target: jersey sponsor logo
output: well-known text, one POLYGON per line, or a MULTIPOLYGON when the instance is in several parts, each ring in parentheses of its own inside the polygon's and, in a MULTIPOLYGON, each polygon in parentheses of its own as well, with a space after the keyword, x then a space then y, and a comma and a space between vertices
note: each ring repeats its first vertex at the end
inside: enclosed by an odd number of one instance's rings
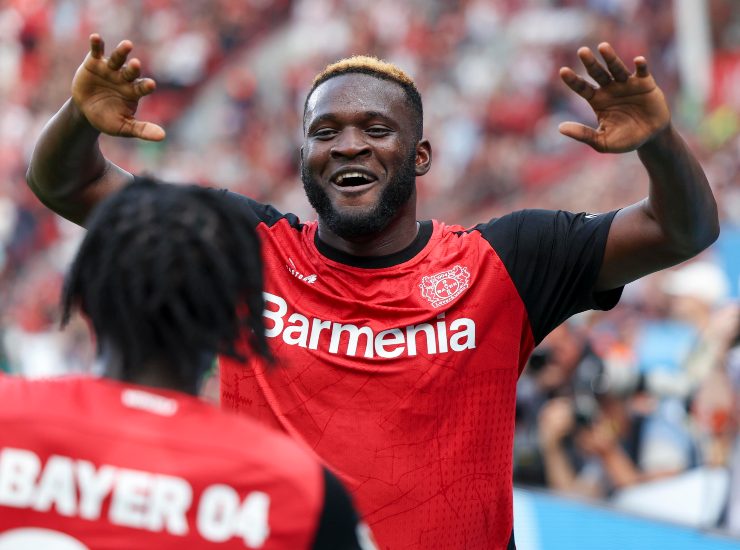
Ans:
POLYGON ((454 300, 458 296, 469 286, 470 274, 466 266, 456 265, 451 269, 431 275, 423 277, 419 286, 422 296, 429 301, 433 308, 437 308, 447 304, 454 300))
MULTIPOLYGON (((223 484, 209 485, 195 500, 192 485, 185 478, 107 465, 97 466, 88 461, 60 455, 51 455, 44 464, 35 452, 24 449, 5 447, 0 450, 0 506, 32 510, 49 513, 53 510, 59 515, 90 521, 106 521, 112 525, 164 533, 176 536, 185 536, 194 530, 205 540, 216 543, 228 541, 235 537, 241 538, 246 548, 261 548, 270 533, 268 520, 270 497, 265 492, 253 491, 242 498, 233 487, 223 484), (195 525, 189 524, 187 514, 192 507, 196 510, 195 525)), ((2 527, 2 515, 0 511, 0 527, 2 527)))
POLYGON ((383 330, 376 333, 371 326, 348 324, 307 316, 297 312, 288 313, 288 302, 280 296, 264 292, 266 305, 264 316, 266 320, 266 336, 270 338, 281 338, 285 344, 314 350, 323 349, 334 355, 354 356, 361 355, 367 358, 379 357, 387 359, 420 354, 429 355, 451 352, 459 352, 476 347, 476 326, 474 320, 467 318, 460 318, 448 322, 443 312, 428 322, 383 330))
POLYGON ((288 257, 288 264, 285 264, 286 268, 292 275, 308 284, 314 284, 317 279, 317 275, 313 274, 306 276, 299 272, 296 267, 292 259, 288 257))

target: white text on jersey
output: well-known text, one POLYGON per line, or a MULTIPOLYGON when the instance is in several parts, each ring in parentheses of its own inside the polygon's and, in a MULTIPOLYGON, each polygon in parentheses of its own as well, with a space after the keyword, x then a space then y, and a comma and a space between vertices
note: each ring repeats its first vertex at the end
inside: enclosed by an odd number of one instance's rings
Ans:
POLYGON ((297 278, 309 284, 314 284, 317 279, 317 275, 313 274, 305 276, 298 271, 292 259, 288 257, 289 264, 285 264, 288 271, 290 273, 297 278))
POLYGON ((268 515, 270 502, 269 494, 259 491, 250 492, 243 498, 230 485, 214 484, 209 486, 193 501, 193 488, 187 480, 179 477, 106 465, 98 467, 89 461, 53 454, 44 464, 37 454, 29 450, 6 447, 0 450, 0 506, 31 509, 41 512, 51 512, 53 508, 58 515, 93 521, 101 520, 105 501, 109 500, 106 520, 112 524, 125 527, 167 533, 177 536, 185 536, 194 528, 205 540, 216 543, 225 542, 235 537, 241 538, 246 548, 261 548, 269 535, 268 515), (196 508, 195 525, 189 525, 187 515, 190 508, 196 508))
POLYGON ((313 318, 294 312, 285 320, 288 310, 288 304, 284 299, 276 295, 264 292, 266 307, 264 315, 267 321, 266 337, 275 338, 281 336, 286 344, 316 350, 321 346, 330 353, 351 356, 357 356, 360 342, 364 342, 364 358, 395 358, 402 355, 415 356, 419 353, 428 355, 451 352, 459 352, 476 347, 476 329, 475 322, 468 318, 455 319, 448 324, 444 313, 439 315, 431 322, 388 329, 375 333, 371 327, 348 324, 313 318))

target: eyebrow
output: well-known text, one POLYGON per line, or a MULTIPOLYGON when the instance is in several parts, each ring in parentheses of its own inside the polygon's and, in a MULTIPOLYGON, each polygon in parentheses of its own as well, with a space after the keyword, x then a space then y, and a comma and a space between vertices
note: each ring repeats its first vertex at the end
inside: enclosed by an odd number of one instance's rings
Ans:
MULTIPOLYGON (((326 122, 337 122, 340 117, 334 113, 326 113, 318 116, 311 120, 310 124, 306 126, 306 130, 309 130, 319 124, 326 122)), ((363 120, 376 119, 380 119, 384 121, 392 122, 393 121, 388 115, 378 111, 371 110, 362 112, 361 115, 363 120)))

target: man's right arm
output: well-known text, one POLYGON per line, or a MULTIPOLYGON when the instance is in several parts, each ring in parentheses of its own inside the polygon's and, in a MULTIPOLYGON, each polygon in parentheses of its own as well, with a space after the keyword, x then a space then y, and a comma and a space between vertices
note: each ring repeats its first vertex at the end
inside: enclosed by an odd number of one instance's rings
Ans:
POLYGON ((116 190, 133 181, 133 176, 105 158, 99 148, 98 139, 100 132, 91 126, 74 102, 70 98, 45 126, 34 149, 26 177, 28 185, 41 202, 60 215, 80 225, 84 225, 87 216, 97 203, 116 190))
POLYGON ((152 79, 140 77, 140 62, 136 59, 125 62, 134 45, 128 41, 123 41, 114 49, 109 57, 104 57, 104 43, 98 34, 90 36, 90 51, 76 73, 71 86, 72 97, 47 124, 37 142, 27 173, 27 181, 30 188, 45 205, 71 221, 83 225, 89 213, 99 201, 134 180, 133 176, 105 158, 99 148, 98 139, 101 133, 116 136, 158 141, 164 139, 165 134, 162 128, 150 122, 138 121, 134 116, 140 99, 155 90, 156 85, 152 79))

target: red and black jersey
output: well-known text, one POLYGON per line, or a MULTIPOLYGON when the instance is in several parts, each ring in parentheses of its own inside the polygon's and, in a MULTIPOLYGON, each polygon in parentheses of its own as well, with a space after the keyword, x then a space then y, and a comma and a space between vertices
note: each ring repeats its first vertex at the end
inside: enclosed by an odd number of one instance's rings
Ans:
POLYGON ((310 454, 288 438, 256 422, 228 413, 184 394, 98 379, 79 377, 33 381, 0 375, 0 548, 64 550, 153 548, 160 549, 343 549, 359 550, 358 530, 350 499, 335 479, 310 454))
POLYGON ((317 238, 317 223, 306 223, 240 196, 226 194, 244 205, 261 235, 265 263, 267 332, 273 353, 283 368, 267 369, 256 361, 248 366, 221 359, 222 405, 259 418, 304 442, 346 483, 382 549, 513 549, 512 458, 516 381, 534 345, 567 317, 590 308, 607 309, 617 302, 620 290, 595 295, 592 289, 600 268, 613 213, 595 215, 535 210, 522 211, 467 229, 434 221, 421 222, 416 240, 403 251, 385 257, 355 258, 332 248, 317 238))

